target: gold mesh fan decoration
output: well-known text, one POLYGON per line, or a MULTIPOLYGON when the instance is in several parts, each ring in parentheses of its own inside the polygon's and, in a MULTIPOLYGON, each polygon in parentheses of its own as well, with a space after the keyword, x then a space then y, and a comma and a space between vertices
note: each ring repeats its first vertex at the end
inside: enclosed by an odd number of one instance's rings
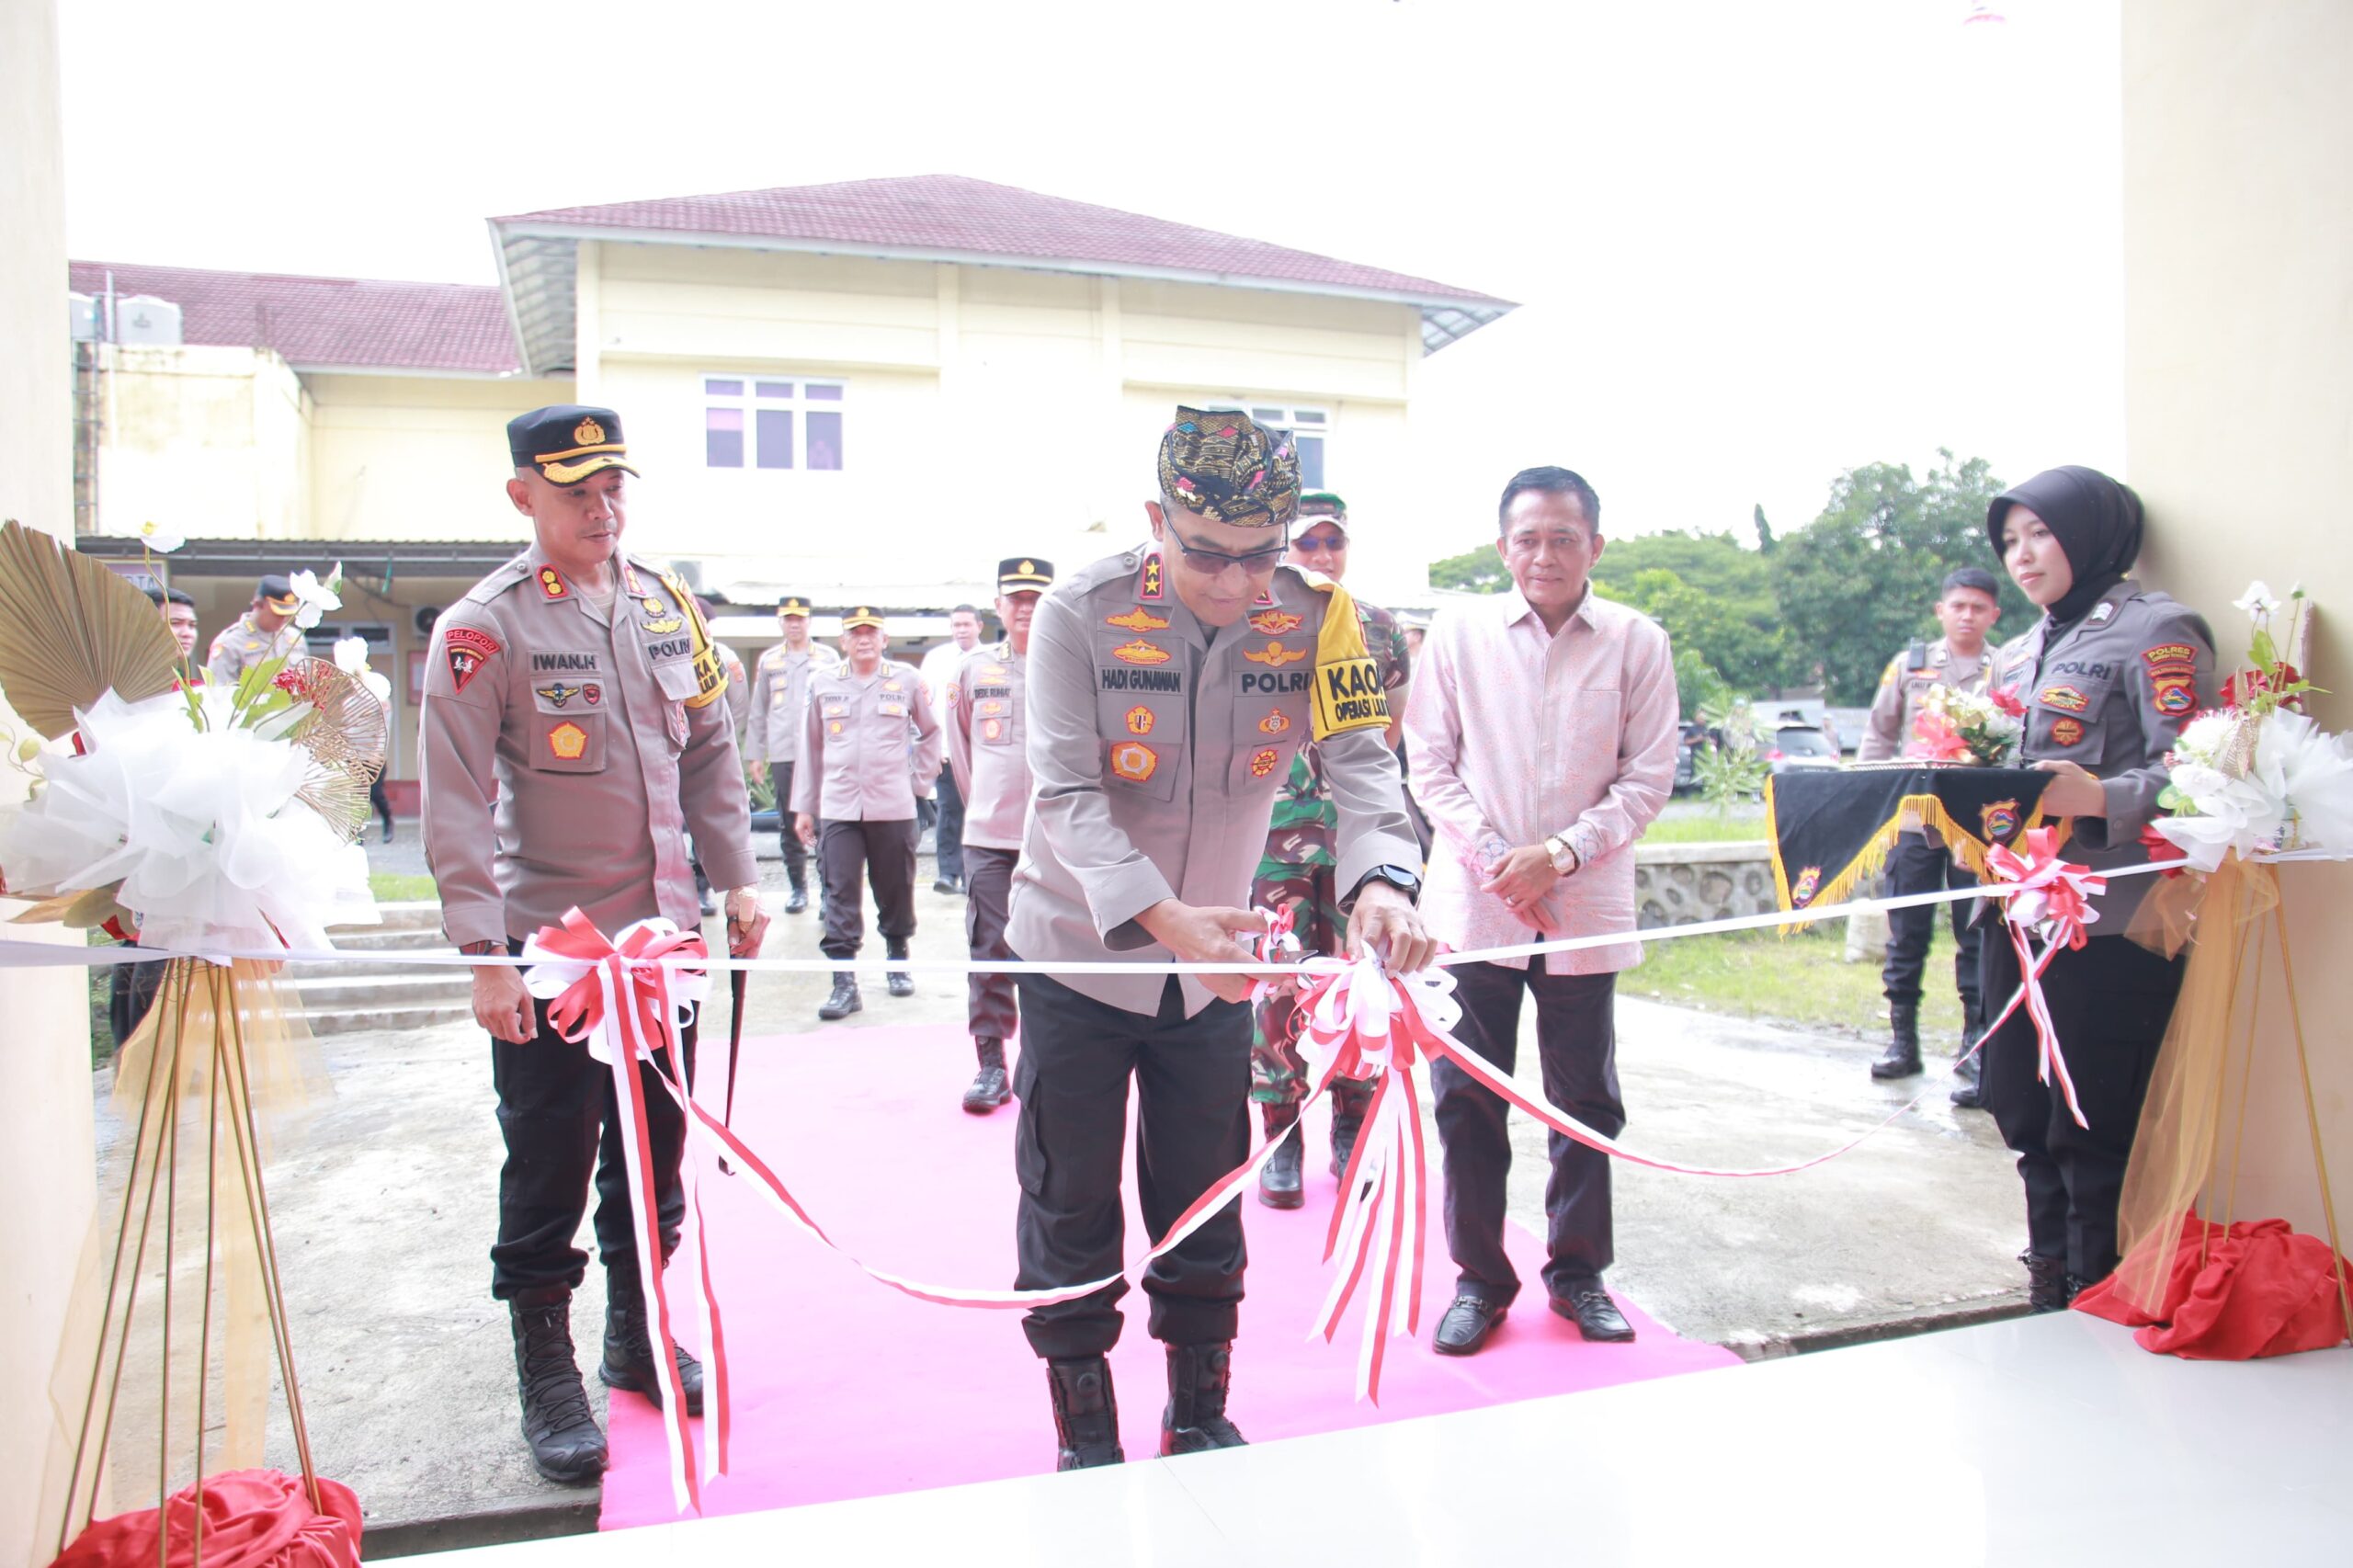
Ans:
POLYGON ((290 661, 283 676, 297 700, 309 703, 313 710, 290 732, 289 739, 309 754, 311 761, 297 798, 312 807, 347 842, 356 841, 370 816, 369 789, 383 767, 388 733, 385 707, 359 679, 324 659, 307 658, 290 661))
POLYGON ((0 687, 16 710, 44 736, 54 739, 74 728, 75 709, 85 709, 110 687, 128 703, 170 691, 178 673, 178 648, 165 621, 146 595, 99 562, 65 548, 54 538, 12 519, 0 526, 0 687))

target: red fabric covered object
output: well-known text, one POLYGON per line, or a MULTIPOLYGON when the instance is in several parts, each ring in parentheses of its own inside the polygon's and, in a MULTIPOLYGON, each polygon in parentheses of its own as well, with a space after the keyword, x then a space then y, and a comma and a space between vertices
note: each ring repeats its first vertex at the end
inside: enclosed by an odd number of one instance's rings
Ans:
MULTIPOLYGON (((318 1484, 325 1513, 313 1510, 301 1481, 274 1470, 247 1470, 224 1473, 204 1480, 201 1560, 206 1568, 358 1568, 362 1514, 354 1494, 344 1484, 322 1478, 318 1484)), ((95 1521, 55 1561, 51 1568, 146 1568, 158 1562, 159 1510, 145 1509, 95 1521)), ((168 1537, 165 1568, 193 1568, 198 1560, 193 1530, 196 1487, 173 1494, 164 1511, 168 1537)))
MULTIPOLYGON (((2199 1359, 2244 1359, 2332 1347, 2347 1337, 2330 1251, 2323 1240, 2296 1233, 2281 1219, 2235 1222, 2225 1231, 2188 1214, 2183 1227, 2159 1315, 2153 1317, 2117 1293, 2114 1275, 2080 1293, 2074 1308, 2137 1329, 2135 1340, 2147 1350, 2199 1359)), ((2353 1264, 2347 1264, 2347 1278, 2353 1280, 2353 1264)))

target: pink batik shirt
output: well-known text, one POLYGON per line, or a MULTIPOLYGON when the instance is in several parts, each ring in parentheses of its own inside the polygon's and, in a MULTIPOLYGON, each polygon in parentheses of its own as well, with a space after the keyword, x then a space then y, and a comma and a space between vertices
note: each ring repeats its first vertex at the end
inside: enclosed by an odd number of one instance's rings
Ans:
MULTIPOLYGON (((1668 638, 1661 627, 1642 613, 1588 592, 1557 634, 1551 634, 1516 587, 1486 602, 1452 607, 1428 633, 1404 720, 1413 792, 1437 834, 1420 906, 1432 935, 1457 951, 1635 929, 1634 842, 1665 803, 1673 785, 1679 708, 1668 638), (1483 891, 1483 845, 1536 846, 1554 833, 1565 833, 1580 862, 1531 909, 1516 913, 1483 891)), ((1631 941, 1547 956, 1547 973, 1581 974, 1615 971, 1640 962, 1641 944, 1631 941)), ((1495 960, 1524 969, 1523 958, 1495 960)))

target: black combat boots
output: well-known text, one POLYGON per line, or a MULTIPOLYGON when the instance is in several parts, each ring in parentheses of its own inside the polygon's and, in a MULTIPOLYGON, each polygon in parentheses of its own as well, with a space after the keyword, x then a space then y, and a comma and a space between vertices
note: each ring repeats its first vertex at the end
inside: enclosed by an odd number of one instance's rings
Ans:
POLYGON ((790 896, 784 907, 786 913, 797 915, 804 912, 808 909, 807 873, 805 869, 795 869, 789 867, 790 896))
POLYGON ((1165 1346, 1170 1395, 1163 1415, 1160 1449, 1163 1457, 1245 1445, 1245 1439, 1225 1415, 1230 1372, 1231 1343, 1165 1346))
POLYGON ((1887 1080, 1917 1075, 1922 1070, 1917 1028, 1917 999, 1911 1001, 1894 1001, 1890 1004, 1891 1042, 1882 1056, 1871 1064, 1870 1073, 1873 1079, 1887 1080))
POLYGON ((1124 1462, 1124 1454, 1119 1440, 1116 1403, 1108 1360, 1100 1357, 1049 1359, 1047 1367, 1058 1440, 1057 1471, 1067 1471, 1124 1462))
POLYGON ((1010 1096, 1002 1040, 983 1038, 975 1040, 979 1070, 962 1096, 961 1108, 969 1114, 985 1115, 1005 1103, 1010 1096))
MULTIPOLYGON (((894 997, 907 997, 915 994, 915 985, 910 975, 904 971, 892 970, 887 973, 887 986, 889 994, 894 997)), ((904 962, 909 959, 908 944, 904 941, 893 941, 887 945, 887 958, 890 961, 904 962)))
MULTIPOLYGON (((659 1408, 664 1401, 664 1384, 657 1372, 645 1296, 638 1273, 632 1268, 608 1270, 608 1307, 600 1380, 609 1388, 640 1392, 659 1408)), ((701 1415, 703 1407, 702 1368, 682 1346, 673 1345, 688 1415, 701 1415)))
POLYGON ((844 970, 836 971, 829 998, 818 1008, 818 1017, 824 1021, 839 1020, 862 1009, 862 1001, 858 984, 851 971, 844 970))
POLYGON ((1352 1096, 1345 1101, 1336 1096, 1331 1126, 1331 1174, 1336 1178, 1344 1177, 1362 1128, 1365 1105, 1352 1096))
POLYGON ((608 1442, 592 1415, 575 1358, 570 1326, 570 1290, 558 1286, 519 1291, 508 1301, 521 1403, 521 1426, 537 1469, 546 1478, 562 1483, 579 1484, 596 1482, 607 1466, 608 1442))
POLYGON ((2064 1258, 2041 1256, 2029 1252, 2020 1255, 2028 1273, 2029 1310, 2034 1312, 2042 1313, 2066 1311, 2082 1283, 2067 1273, 2064 1258))
MULTIPOLYGON (((1303 1206, 1302 1136, 1293 1136, 1284 1140, 1260 1169, 1257 1198, 1262 1204, 1280 1210, 1294 1210, 1303 1206)), ((1267 1104, 1261 1107, 1267 1142, 1272 1142, 1299 1120, 1298 1106, 1267 1104)))
POLYGON ((1985 1108, 1982 1081, 1983 1068, 1983 1049, 1971 1054, 1972 1048, 1979 1046, 1984 1034, 1982 1001, 1978 997, 1965 996, 1961 1059, 1957 1062, 1954 1074, 1955 1085, 1948 1096, 1954 1106, 1964 1108, 1982 1109, 1985 1108))

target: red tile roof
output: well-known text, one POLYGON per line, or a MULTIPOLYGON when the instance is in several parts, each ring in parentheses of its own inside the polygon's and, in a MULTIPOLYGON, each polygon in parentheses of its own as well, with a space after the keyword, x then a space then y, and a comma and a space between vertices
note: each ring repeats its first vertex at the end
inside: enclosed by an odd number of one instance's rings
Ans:
POLYGON ((1506 303, 1477 291, 1168 221, 958 176, 932 175, 742 191, 551 210, 494 220, 497 224, 666 232, 834 244, 863 250, 936 252, 1099 263, 1115 267, 1162 269, 1255 278, 1345 291, 1362 290, 1427 299, 1506 303))
POLYGON ((516 372, 520 361, 500 290, 490 286, 342 278, 77 261, 70 263, 71 290, 84 293, 102 293, 110 271, 117 295, 153 295, 181 306, 185 343, 273 348, 297 369, 349 367, 487 374, 516 372))

